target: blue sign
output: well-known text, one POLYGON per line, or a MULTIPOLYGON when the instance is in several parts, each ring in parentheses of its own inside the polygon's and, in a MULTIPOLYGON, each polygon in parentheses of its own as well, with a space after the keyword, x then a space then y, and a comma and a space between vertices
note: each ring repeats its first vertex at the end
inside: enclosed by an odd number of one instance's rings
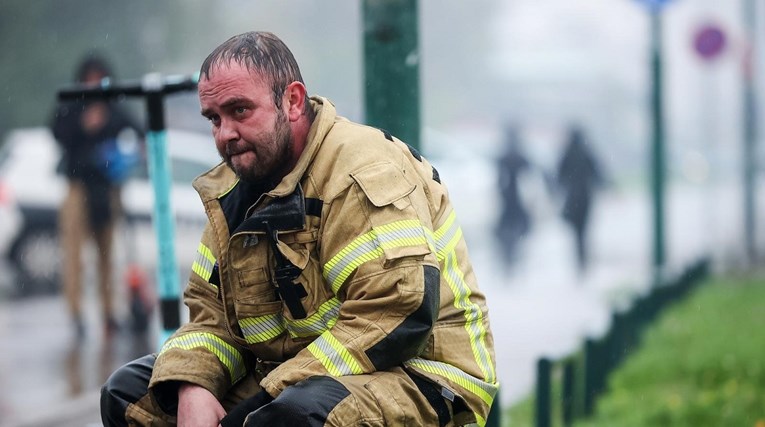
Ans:
POLYGON ((672 0, 636 0, 639 2, 644 4, 653 12, 658 12, 663 6, 671 1, 672 0))

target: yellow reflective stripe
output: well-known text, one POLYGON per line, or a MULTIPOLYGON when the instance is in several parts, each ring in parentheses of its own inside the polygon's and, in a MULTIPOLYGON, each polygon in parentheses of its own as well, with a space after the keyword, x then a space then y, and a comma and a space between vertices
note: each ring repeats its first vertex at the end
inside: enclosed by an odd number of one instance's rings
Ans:
POLYGON ((477 423, 479 427, 483 427, 486 425, 487 421, 487 420, 482 417, 477 413, 474 413, 474 414, 476 418, 476 425, 477 423))
POLYGON ((454 305, 457 309, 461 310, 466 320, 465 324, 465 328, 469 336, 471 348, 475 360, 482 372, 486 381, 491 382, 496 381, 496 376, 494 368, 486 342, 487 331, 484 325, 483 314, 480 308, 477 304, 471 302, 469 297, 471 293, 464 281, 464 277, 458 266, 456 254, 453 251, 446 256, 444 271, 443 275, 455 296, 454 305))
POLYGON ((215 257, 213 255, 211 250, 202 243, 200 243, 198 247, 196 258, 192 265, 192 271, 198 275, 207 282, 209 282, 212 275, 213 267, 216 261, 215 257))
POLYGON ((324 266, 323 273, 326 280, 331 284, 332 290, 336 294, 345 281, 355 269, 366 262, 378 258, 383 255, 383 250, 388 249, 426 244, 433 247, 423 226, 416 220, 401 220, 377 227, 358 237, 332 257, 324 266))
POLYGON ((161 356, 165 352, 171 349, 178 349, 189 350, 197 348, 202 348, 214 354, 222 364, 226 367, 229 373, 233 385, 245 375, 246 371, 242 354, 234 347, 215 335, 210 333, 200 332, 193 332, 173 338, 166 342, 159 354, 161 356))
POLYGON ((486 381, 492 383, 496 382, 496 373, 486 341, 487 332, 485 325, 481 308, 469 299, 472 293, 464 278, 464 273, 460 270, 455 249, 457 243, 462 237, 462 232, 456 221, 456 216, 453 210, 445 222, 436 232, 438 252, 437 257, 442 265, 442 276, 449 286, 454 295, 454 306, 463 313, 466 320, 465 326, 470 342, 474 358, 486 381))
POLYGON ((310 344, 307 348, 311 353, 324 367, 331 376, 341 376, 359 374, 364 373, 360 364, 342 344, 332 335, 329 330, 320 336, 310 344))
POLYGON ((246 341, 250 344, 265 342, 278 336, 287 330, 292 337, 307 337, 320 335, 331 328, 336 323, 339 313, 341 303, 338 299, 333 297, 321 305, 314 314, 304 319, 292 320, 284 318, 281 314, 276 314, 240 319, 238 322, 246 341))
POLYGON ((497 383, 490 383, 482 381, 466 373, 454 366, 446 363, 418 358, 414 358, 404 362, 405 365, 414 367, 426 372, 446 378, 456 384, 473 394, 477 396, 488 405, 490 406, 498 389, 497 383))
POLYGON ((377 258, 384 253, 377 243, 374 232, 370 232, 358 237, 326 263, 323 270, 325 278, 331 285, 333 291, 336 295, 339 289, 348 277, 357 267, 366 262, 377 258))
POLYGON ((211 250, 202 243, 201 242, 198 248, 198 252, 206 258, 210 263, 210 264, 214 264, 216 261, 216 259, 213 255, 211 250))
POLYGON ((338 299, 333 297, 324 303, 320 305, 316 313, 304 319, 292 320, 288 319, 284 319, 286 324, 287 329, 292 337, 304 337, 320 335, 331 328, 337 321, 339 314, 341 303, 338 299))
POLYGON ((436 230, 435 235, 438 262, 442 262, 447 254, 453 250, 462 237, 462 230, 456 222, 456 213, 452 210, 448 216, 446 221, 436 230))
POLYGON ((259 343, 264 342, 277 337, 285 331, 283 324, 283 318, 281 314, 271 314, 263 316, 246 318, 238 320, 239 325, 242 330, 245 340, 250 344, 259 343))

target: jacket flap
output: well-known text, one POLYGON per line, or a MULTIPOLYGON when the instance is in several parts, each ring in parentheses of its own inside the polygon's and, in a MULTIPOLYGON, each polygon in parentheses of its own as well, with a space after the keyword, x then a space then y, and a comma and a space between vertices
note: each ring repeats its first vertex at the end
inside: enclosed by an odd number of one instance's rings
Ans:
POLYGON ((383 162, 370 165, 354 173, 351 173, 351 177, 355 180, 375 207, 383 207, 403 198, 413 192, 416 187, 406 176, 401 169, 388 162, 383 162))

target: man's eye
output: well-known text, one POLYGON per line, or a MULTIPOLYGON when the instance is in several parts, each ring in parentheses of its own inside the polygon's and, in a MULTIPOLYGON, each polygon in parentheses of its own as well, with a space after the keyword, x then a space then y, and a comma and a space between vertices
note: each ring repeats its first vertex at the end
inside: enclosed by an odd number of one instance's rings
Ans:
POLYGON ((210 124, 212 124, 216 126, 220 123, 220 118, 217 116, 210 116, 206 118, 212 123, 210 124))
POLYGON ((235 113, 240 115, 245 113, 247 110, 247 108, 245 107, 236 107, 235 109, 235 113))

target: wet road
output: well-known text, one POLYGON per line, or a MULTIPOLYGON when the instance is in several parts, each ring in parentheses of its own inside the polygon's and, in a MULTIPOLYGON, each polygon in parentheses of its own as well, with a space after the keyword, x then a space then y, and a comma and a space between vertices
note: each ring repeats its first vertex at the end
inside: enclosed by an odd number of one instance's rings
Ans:
POLYGON ((97 410, 97 390, 114 369, 126 362, 149 351, 149 343, 154 343, 150 336, 134 336, 125 330, 106 338, 99 324, 100 320, 88 311, 89 324, 84 338, 78 339, 70 327, 69 316, 62 297, 56 296, 42 297, 38 297, 4 301, 0 318, 0 339, 3 349, 0 356, 0 426, 55 426, 63 425, 82 426, 92 424, 101 425, 97 410))

